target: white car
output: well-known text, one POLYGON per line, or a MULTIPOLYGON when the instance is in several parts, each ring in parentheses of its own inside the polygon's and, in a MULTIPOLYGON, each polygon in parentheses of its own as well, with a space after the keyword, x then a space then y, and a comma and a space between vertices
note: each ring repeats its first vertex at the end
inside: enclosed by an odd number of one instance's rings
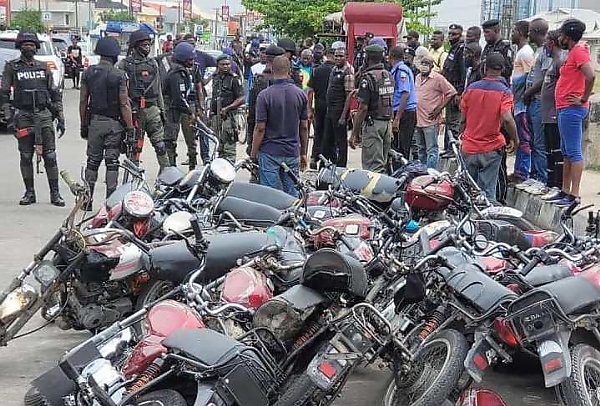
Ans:
MULTIPOLYGON (((64 74, 65 68, 60 56, 56 51, 51 38, 44 34, 38 34, 38 38, 40 41, 40 48, 36 54, 35 59, 46 63, 52 72, 54 85, 61 90, 64 85, 64 74)), ((0 48, 14 48, 18 31, 6 31, 1 33, 0 34, 0 48)))

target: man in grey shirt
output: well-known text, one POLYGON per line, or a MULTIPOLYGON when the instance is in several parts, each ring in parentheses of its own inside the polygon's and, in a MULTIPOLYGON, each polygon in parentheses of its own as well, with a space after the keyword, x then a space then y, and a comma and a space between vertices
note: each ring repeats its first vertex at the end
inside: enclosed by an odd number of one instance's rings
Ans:
POLYGON ((547 182, 547 174, 546 151, 543 127, 541 113, 541 89, 545 74, 553 60, 545 52, 543 47, 548 29, 548 24, 545 19, 538 18, 531 21, 529 29, 529 40, 537 45, 535 56, 535 62, 526 79, 526 90, 524 96, 524 100, 527 107, 527 115, 529 130, 531 137, 530 145, 531 147, 531 177, 545 185, 547 182))

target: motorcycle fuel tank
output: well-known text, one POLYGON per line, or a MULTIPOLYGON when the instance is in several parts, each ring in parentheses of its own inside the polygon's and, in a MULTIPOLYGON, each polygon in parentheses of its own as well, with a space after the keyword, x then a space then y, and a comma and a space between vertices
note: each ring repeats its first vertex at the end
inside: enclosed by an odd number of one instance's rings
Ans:
MULTIPOLYGON (((371 220, 358 214, 351 214, 342 217, 332 218, 325 221, 321 224, 322 227, 326 227, 330 226, 334 228, 344 235, 357 237, 363 240, 368 240, 370 237, 370 232, 371 220)), ((315 237, 315 243, 321 246, 331 246, 334 244, 330 233, 326 231, 321 233, 315 237)))
POLYGON ((220 299, 226 302, 239 304, 251 309, 255 310, 268 300, 273 297, 273 290, 269 285, 267 278, 264 274, 250 267, 240 267, 234 269, 227 274, 223 287, 220 299))
POLYGON ((429 175, 423 175, 412 180, 407 187, 405 197, 406 203, 414 209, 431 210, 437 211, 446 209, 453 201, 454 189, 453 185, 449 180, 445 179, 438 180, 435 176, 429 175))

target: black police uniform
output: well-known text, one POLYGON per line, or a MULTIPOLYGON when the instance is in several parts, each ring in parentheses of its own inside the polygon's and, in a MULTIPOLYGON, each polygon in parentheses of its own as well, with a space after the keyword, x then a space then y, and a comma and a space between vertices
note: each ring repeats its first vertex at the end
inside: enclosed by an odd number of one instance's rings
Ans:
POLYGON ((225 117, 222 117, 217 107, 224 108, 232 104, 239 98, 243 96, 243 90, 238 76, 230 72, 226 73, 217 72, 213 76, 213 86, 210 110, 213 130, 220 136, 220 148, 219 152, 220 156, 233 162, 236 160, 236 145, 238 137, 237 130, 237 122, 235 118, 236 111, 230 110, 225 117))
MULTIPOLYGON (((189 95, 193 88, 192 78, 189 71, 186 67, 172 59, 170 71, 165 81, 165 88, 163 89, 166 111, 165 139, 168 155, 171 165, 176 165, 176 158, 177 138, 183 114, 192 115, 195 113, 193 106, 188 101, 189 95)), ((190 162, 191 165, 195 166, 195 162, 190 162)), ((197 156, 193 155, 194 161, 197 156)))
MULTIPOLYGON (((457 91, 458 96, 462 94, 464 90, 466 70, 464 56, 464 49, 465 45, 463 41, 457 41, 449 50, 442 70, 442 74, 457 91)), ((460 108, 458 103, 450 103, 446 108, 446 130, 450 131, 457 137, 460 127, 461 117, 460 108)), ((444 148, 447 152, 450 148, 449 143, 449 137, 447 133, 444 138, 444 148)))
POLYGON ((313 139, 313 144, 311 158, 311 165, 315 166, 319 156, 323 151, 323 137, 325 129, 325 125, 327 110, 327 90, 331 73, 335 65, 332 61, 328 60, 313 70, 313 73, 308 83, 308 87, 314 90, 314 115, 315 131, 313 139))
POLYGON ((51 71, 45 63, 34 59, 29 61, 23 57, 5 63, 0 92, 3 107, 9 118, 11 88, 13 88, 14 99, 11 106, 15 109, 13 119, 20 155, 20 168, 26 191, 25 195, 19 204, 26 205, 36 202, 34 183, 33 160, 36 145, 42 145, 42 155, 50 190, 51 203, 57 206, 66 205, 59 192, 54 122, 56 118, 64 125, 62 98, 60 91, 54 85, 51 71), (40 133, 36 136, 35 129, 39 125, 40 133))
POLYGON ((106 198, 108 198, 116 188, 118 183, 119 159, 124 133, 120 102, 120 93, 128 93, 126 73, 116 68, 112 62, 102 59, 99 63, 88 68, 84 73, 82 79, 82 94, 88 94, 89 123, 87 141, 87 155, 86 178, 91 190, 92 198, 95 185, 97 181, 99 167, 103 159, 106 166, 106 198))

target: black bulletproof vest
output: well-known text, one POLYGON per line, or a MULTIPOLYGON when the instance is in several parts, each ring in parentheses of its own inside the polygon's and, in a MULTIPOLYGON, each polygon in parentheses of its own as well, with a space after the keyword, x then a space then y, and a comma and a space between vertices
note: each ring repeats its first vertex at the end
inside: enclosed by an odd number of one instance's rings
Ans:
POLYGON ((391 117, 392 113, 392 107, 394 88, 394 84, 389 71, 382 69, 378 69, 376 70, 370 70, 364 73, 372 78, 370 79, 374 85, 374 87, 376 94, 372 94, 372 99, 369 105, 369 115, 375 119, 387 119, 391 117))
POLYGON ((108 117, 118 120, 120 117, 119 94, 119 90, 122 78, 121 73, 117 68, 107 65, 99 64, 90 66, 86 84, 89 90, 91 98, 90 107, 91 113, 108 117))
POLYGON ((327 91, 326 96, 328 108, 341 112, 344 106, 346 98, 345 85, 345 80, 347 73, 345 69, 341 71, 336 67, 334 67, 330 74, 329 82, 327 91))
POLYGON ((160 82, 158 67, 157 62, 153 59, 136 60, 132 57, 127 57, 125 60, 124 67, 129 79, 129 94, 132 100, 138 102, 143 96, 147 102, 156 102, 159 96, 160 82))
POLYGON ((20 63, 21 60, 11 61, 15 73, 14 88, 14 105, 16 109, 30 110, 34 108, 39 109, 45 108, 50 102, 48 87, 47 66, 37 61, 32 65, 28 65, 24 63, 20 63))
POLYGON ((217 106, 217 98, 220 97, 221 99, 221 108, 228 106, 233 103, 236 99, 233 88, 234 76, 228 74, 223 77, 217 73, 213 78, 213 88, 211 105, 211 109, 214 114, 216 114, 217 106))
POLYGON ((171 84, 173 81, 173 75, 179 76, 183 79, 185 86, 186 100, 189 100, 190 84, 190 75, 188 70, 184 67, 180 65, 174 65, 174 67, 169 71, 165 80, 165 85, 163 89, 163 96, 166 107, 173 107, 173 98, 177 96, 182 92, 180 88, 174 89, 171 88, 171 84))

